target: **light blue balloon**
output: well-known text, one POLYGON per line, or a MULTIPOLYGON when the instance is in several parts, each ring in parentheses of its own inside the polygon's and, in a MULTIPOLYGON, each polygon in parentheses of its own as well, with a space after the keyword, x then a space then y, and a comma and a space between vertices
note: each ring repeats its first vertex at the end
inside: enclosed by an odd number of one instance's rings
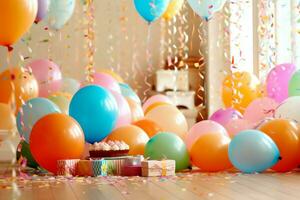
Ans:
POLYGON ((233 165, 238 169, 245 173, 250 173, 261 172, 275 165, 279 160, 280 156, 278 148, 272 139, 267 135, 260 131, 256 130, 246 130, 239 133, 234 137, 229 145, 229 158, 233 165))
POLYGON ((74 119, 76 119, 81 126, 84 132, 85 136, 85 140, 90 143, 94 143, 100 141, 109 135, 115 126, 117 121, 118 115, 118 108, 117 103, 113 95, 106 89, 102 87, 94 85, 90 85, 80 89, 73 97, 70 104, 69 113, 74 119))
POLYGON ((195 13, 207 21, 211 19, 213 17, 214 13, 220 11, 223 7, 226 1, 227 0, 188 0, 188 3, 195 13))
POLYGON ((30 135, 32 129, 36 122, 43 117, 49 114, 54 113, 59 113, 61 112, 57 105, 51 101, 45 98, 33 98, 26 102, 22 107, 18 113, 16 118, 17 128, 20 135, 24 137, 26 142, 29 143, 30 135))
POLYGON ((52 28, 57 30, 62 28, 69 20, 71 17, 73 13, 75 8, 76 0, 51 0, 47 16, 46 16, 48 23, 50 26, 52 28))
POLYGON ((121 87, 121 92, 124 97, 129 98, 131 99, 139 104, 141 104, 141 100, 140 99, 136 93, 134 91, 128 84, 120 83, 119 82, 120 89, 121 87))
POLYGON ((156 20, 163 15, 166 10, 167 10, 170 0, 134 0, 134 4, 136 9, 140 15, 141 16, 148 22, 152 22, 156 20))

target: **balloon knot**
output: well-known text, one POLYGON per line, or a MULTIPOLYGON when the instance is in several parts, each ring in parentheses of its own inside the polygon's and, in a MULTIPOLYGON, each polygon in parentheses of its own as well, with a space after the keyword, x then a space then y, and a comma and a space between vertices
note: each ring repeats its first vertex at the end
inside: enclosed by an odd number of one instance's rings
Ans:
POLYGON ((14 48, 10 45, 6 45, 6 49, 7 47, 8 52, 12 52, 14 48))

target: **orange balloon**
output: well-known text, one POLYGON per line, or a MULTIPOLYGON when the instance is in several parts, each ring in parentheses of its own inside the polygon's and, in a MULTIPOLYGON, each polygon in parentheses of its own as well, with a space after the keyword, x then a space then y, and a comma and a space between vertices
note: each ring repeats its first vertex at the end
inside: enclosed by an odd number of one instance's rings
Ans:
POLYGON ((223 83, 222 92, 222 98, 224 103, 226 107, 231 107, 236 109, 242 113, 243 113, 250 103, 254 100, 262 96, 261 86, 259 81, 256 76, 248 72, 236 72, 231 75, 228 75, 225 79, 223 83))
POLYGON ((226 170, 232 168, 232 165, 229 159, 228 152, 228 146, 230 142, 230 138, 229 137, 222 134, 215 133, 212 133, 204 135, 198 139, 192 147, 190 155, 191 157, 191 162, 196 166, 200 168, 201 170, 209 172, 216 172, 226 170))
POLYGON ((295 122, 285 119, 276 119, 265 122, 263 125, 261 125, 259 129, 266 134, 271 137, 271 138, 276 144, 279 149, 281 159, 276 165, 271 168, 278 172, 286 172, 296 168, 299 162, 300 152, 299 139, 298 135, 299 131, 299 128, 295 122))
POLYGON ((171 105, 171 104, 164 102, 156 102, 152 104, 147 107, 144 113, 145 115, 151 111, 152 110, 160 106, 167 105, 171 105))
POLYGON ((38 96, 38 84, 36 80, 32 74, 27 71, 20 68, 11 68, 13 69, 8 69, 1 73, 0 76, 0 102, 3 103, 7 104, 12 103, 14 100, 16 104, 16 113, 18 112, 18 108, 22 105, 22 101, 26 101, 32 98, 34 98, 38 96))
POLYGON ((15 124, 16 120, 14 114, 11 109, 9 105, 7 104, 0 103, 0 130, 11 130, 15 128, 15 124))
POLYGON ((142 129, 148 134, 149 138, 151 138, 152 137, 158 133, 163 131, 161 127, 158 124, 151 120, 145 119, 141 119, 143 120, 136 121, 136 122, 132 124, 139 127, 142 129))
POLYGON ((2 0, 0 3, 0 45, 7 46, 11 45, 18 41, 22 36, 26 32, 27 32, 33 23, 36 17, 37 13, 38 4, 37 0, 2 0))
POLYGON ((130 148, 129 155, 144 155, 144 152, 145 146, 147 143, 149 139, 148 135, 140 128, 136 126, 130 125, 125 125, 127 126, 123 126, 114 130, 107 138, 108 142, 110 140, 114 141, 118 140, 119 141, 123 141, 127 144, 128 144, 130 148))
POLYGON ((142 108, 140 104, 139 104, 133 100, 129 98, 126 98, 127 101, 131 111, 131 114, 132 122, 134 122, 144 118, 144 113, 142 108))
POLYGON ((84 135, 82 130, 79 124, 72 118, 67 115, 58 113, 53 113, 46 116, 37 121, 32 130, 30 137, 30 149, 32 154, 35 159, 42 167, 51 172, 57 173, 57 161, 64 159, 80 159, 84 151, 85 143, 84 135))

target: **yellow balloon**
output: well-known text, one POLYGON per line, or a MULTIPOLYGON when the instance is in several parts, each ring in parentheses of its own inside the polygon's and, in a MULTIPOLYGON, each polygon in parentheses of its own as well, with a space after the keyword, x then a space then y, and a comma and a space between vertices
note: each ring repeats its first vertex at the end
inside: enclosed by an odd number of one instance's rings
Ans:
POLYGON ((135 122, 143 118, 144 118, 144 113, 142 108, 140 104, 129 98, 126 98, 127 101, 131 111, 131 114, 132 122, 135 122))
POLYGON ((262 93, 260 81, 258 80, 256 76, 248 72, 236 72, 227 76, 225 79, 223 83, 222 91, 222 95, 223 103, 224 103, 226 107, 231 107, 236 109, 242 113, 244 113, 245 110, 252 101, 262 96, 262 93))
POLYGON ((120 83, 124 83, 124 81, 121 76, 111 70, 107 69, 103 69, 99 70, 99 72, 107 74, 111 76, 117 81, 120 83))
POLYGON ((15 118, 14 114, 11 109, 9 105, 8 104, 0 103, 0 131, 3 130, 10 130, 14 129, 15 125, 15 118))
POLYGON ((184 1, 185 0, 171 0, 167 9, 163 16, 164 19, 166 20, 170 20, 172 18, 179 12, 183 5, 184 1))
POLYGON ((63 94, 55 94, 57 95, 52 95, 47 98, 52 101, 54 103, 60 108, 61 112, 68 115, 69 113, 69 111, 70 99, 69 99, 63 94))
POLYGON ((145 116, 146 119, 154 121, 157 124, 161 127, 163 131, 168 132, 174 133, 180 137, 184 140, 186 135, 188 131, 188 126, 187 121, 185 117, 175 106, 171 105, 162 105, 155 108, 148 112, 145 116))

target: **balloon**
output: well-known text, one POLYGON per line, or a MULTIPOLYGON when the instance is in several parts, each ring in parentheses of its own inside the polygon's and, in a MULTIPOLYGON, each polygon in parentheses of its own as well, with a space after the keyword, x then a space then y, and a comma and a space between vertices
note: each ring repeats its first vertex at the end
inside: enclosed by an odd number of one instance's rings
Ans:
POLYGON ((50 3, 48 12, 47 19, 49 26, 56 30, 60 29, 68 22, 72 15, 74 11, 76 2, 75 0, 51 0, 50 3))
POLYGON ((222 98, 224 103, 226 107, 232 107, 241 112, 242 113, 244 113, 244 111, 252 101, 260 97, 261 97, 260 84, 260 83, 256 76, 247 72, 235 72, 235 73, 226 77, 223 83, 222 94, 222 98))
POLYGON ((52 113, 41 118, 34 126, 31 133, 30 138, 30 150, 34 158, 40 166, 53 173, 57 173, 57 161, 67 159, 79 159, 83 153, 85 144, 84 139, 84 135, 81 128, 77 122, 72 118, 64 114, 56 113, 52 113))
POLYGON ((3 130, 13 130, 15 126, 15 118, 14 114, 11 109, 9 105, 7 104, 0 103, 0 131, 3 130))
POLYGON ((209 120, 214 121, 222 125, 223 126, 225 126, 230 120, 235 119, 239 119, 243 118, 243 117, 240 112, 232 108, 228 108, 224 109, 220 109, 213 113, 209 119, 209 120))
POLYGON ((261 172, 273 166, 277 163, 280 156, 278 148, 271 138, 267 135, 260 131, 256 130, 247 130, 241 132, 236 136, 232 140, 229 145, 229 157, 232 164, 238 169, 245 173, 261 172))
POLYGON ((151 138, 146 145, 145 150, 145 155, 144 153, 145 158, 148 158, 154 160, 170 159, 175 160, 176 164, 176 171, 182 170, 188 168, 190 164, 189 161, 189 155, 185 145, 182 139, 175 134, 173 133, 164 132, 156 135, 151 138))
POLYGON ((269 72, 266 82, 267 90, 268 97, 272 98, 278 102, 280 103, 287 98, 288 98, 288 88, 289 82, 293 75, 296 69, 296 67, 294 64, 290 64, 286 63, 286 64, 277 65, 276 67, 269 72))
POLYGON ((127 98, 129 98, 136 102, 136 103, 141 104, 141 101, 137 94, 136 94, 132 88, 128 85, 123 83, 119 83, 119 84, 121 91, 122 95, 127 98))
POLYGON ((109 91, 102 87, 94 85, 90 85, 82 88, 74 95, 71 101, 69 110, 69 114, 78 121, 84 131, 86 142, 93 143, 101 141, 103 139, 112 131, 116 124, 118 116, 118 106, 116 101, 113 95, 109 91))
POLYGON ((162 102, 156 102, 148 106, 146 110, 144 112, 145 115, 151 111, 152 110, 160 106, 167 105, 173 105, 168 103, 162 102))
POLYGON ((48 97, 49 101, 50 100, 57 105, 61 112, 61 113, 66 114, 67 114, 68 116, 69 112, 70 98, 69 100, 66 96, 59 93, 57 94, 55 94, 48 97))
POLYGON ((164 12, 163 17, 165 20, 169 20, 173 18, 176 14, 178 14, 182 7, 184 3, 184 0, 170 0, 170 2, 166 11, 164 12))
POLYGON ((26 68, 31 71, 37 80, 39 84, 39 96, 42 97, 47 97, 53 93, 54 93, 59 91, 61 87, 61 83, 62 75, 59 66, 52 62, 52 61, 45 59, 38 59, 40 60, 35 60, 28 64, 26 68))
POLYGON ((115 128, 121 127, 122 126, 127 125, 131 123, 131 111, 128 103, 124 97, 119 93, 115 92, 112 92, 113 95, 117 103, 118 107, 118 117, 117 122, 115 126, 115 128))
POLYGON ((36 23, 40 22, 42 20, 46 17, 48 11, 49 5, 50 4, 49 0, 38 0, 38 9, 37 14, 35 20, 36 23))
POLYGON ((149 137, 150 138, 159 133, 160 132, 162 132, 162 128, 156 123, 154 121, 145 119, 141 119, 141 120, 134 122, 133 125, 137 126, 144 130, 146 132, 149 137))
POLYGON ((114 78, 117 82, 122 83, 124 83, 124 81, 121 76, 118 75, 118 74, 111 70, 107 69, 101 69, 97 71, 108 75, 109 75, 114 78))
POLYGON ((149 23, 150 23, 156 20, 164 14, 168 7, 170 0, 142 0, 144 1, 138 0, 134 0, 134 4, 137 11, 141 17, 149 23))
POLYGON ((127 101, 131 111, 131 116, 132 122, 138 121, 139 120, 143 118, 144 118, 144 113, 140 104, 133 100, 129 98, 126 98, 127 101))
POLYGON ((188 3, 195 13, 207 21, 211 19, 213 17, 214 13, 220 11, 223 7, 226 1, 227 0, 188 0, 188 3))
POLYGON ((300 123, 300 113, 298 110, 298 109, 300 105, 300 96, 293 96, 295 97, 290 97, 284 101, 279 105, 275 111, 275 118, 283 118, 287 119, 294 120, 299 123, 300 123))
POLYGON ((204 171, 211 172, 216 172, 225 170, 229 169, 233 166, 232 165, 229 160, 228 153, 228 146, 230 142, 230 138, 229 137, 222 134, 216 133, 211 133, 204 135, 197 140, 193 145, 190 152, 191 160, 192 163, 199 168, 204 171))
POLYGON ((143 105, 143 110, 146 111, 149 106, 157 102, 163 102, 165 103, 172 104, 171 100, 166 96, 165 95, 161 95, 159 94, 160 95, 155 95, 146 100, 144 104, 143 105))
POLYGON ((165 106, 160 106, 150 111, 145 117, 147 119, 151 120, 155 122, 166 132, 171 132, 176 134, 182 138, 184 140, 186 135, 188 131, 188 125, 185 117, 175 106, 169 105, 163 105, 165 106))
POLYGON ((131 125, 127 125, 116 129, 108 136, 107 141, 111 140, 112 141, 116 141, 116 140, 120 141, 124 141, 125 143, 129 145, 130 148, 129 155, 143 155, 144 153, 145 146, 149 139, 148 135, 140 128, 136 126, 131 125))
POLYGON ((26 142, 30 143, 29 142, 30 135, 32 128, 37 121, 41 118, 51 113, 59 113, 61 112, 57 106, 56 104, 49 100, 44 98, 33 98, 26 102, 22 107, 19 112, 18 112, 16 121, 18 130, 21 137, 23 136, 26 142))
POLYGON ((109 75, 102 73, 96 73, 94 74, 93 75, 93 81, 92 83, 99 86, 103 87, 111 91, 115 91, 116 92, 121 93, 120 87, 118 83, 114 78, 109 75))
POLYGON ((190 151, 193 145, 201 136, 212 133, 218 133, 223 135, 228 136, 228 134, 224 127, 216 122, 209 120, 205 120, 197 123, 188 131, 185 142, 189 151, 190 151))
POLYGON ((295 72, 289 81, 288 90, 288 95, 291 96, 300 96, 300 92, 299 88, 300 82, 300 70, 299 70, 295 72))
POLYGON ((244 119, 235 119, 231 120, 224 126, 228 133, 231 138, 235 137, 239 132, 250 129, 253 129, 255 125, 249 121, 244 119))
POLYGON ((266 134, 271 137, 271 138, 276 144, 279 149, 280 155, 280 160, 272 169, 278 172, 286 172, 291 170, 297 167, 300 153, 299 138, 298 139, 299 128, 295 122, 285 119, 275 119, 265 123, 265 124, 261 125, 259 129, 266 134))
POLYGON ((30 99, 38 96, 38 84, 35 78, 27 71, 20 68, 11 68, 13 69, 8 69, 1 73, 0 76, 0 102, 5 104, 16 103, 16 111, 18 111, 18 108, 22 105, 22 101, 26 101, 30 99))
POLYGON ((60 91, 64 93, 67 93, 73 95, 80 89, 80 84, 77 80, 70 78, 63 78, 62 81, 62 86, 60 91))
POLYGON ((24 141, 21 141, 18 145, 17 147, 16 158, 18 162, 22 162, 22 160, 26 159, 26 166, 37 169, 39 166, 38 164, 33 157, 30 150, 29 144, 24 141))
POLYGON ((279 104, 273 99, 267 97, 263 97, 255 100, 252 102, 250 104, 246 109, 244 115, 244 119, 245 119, 255 124, 257 124, 266 118, 274 117, 274 115, 275 111, 279 104))
POLYGON ((37 13, 38 4, 37 6, 37 0, 5 0, 0 2, 0 45, 7 46, 11 45, 18 41, 22 36, 26 32, 27 32, 33 23, 37 13))

